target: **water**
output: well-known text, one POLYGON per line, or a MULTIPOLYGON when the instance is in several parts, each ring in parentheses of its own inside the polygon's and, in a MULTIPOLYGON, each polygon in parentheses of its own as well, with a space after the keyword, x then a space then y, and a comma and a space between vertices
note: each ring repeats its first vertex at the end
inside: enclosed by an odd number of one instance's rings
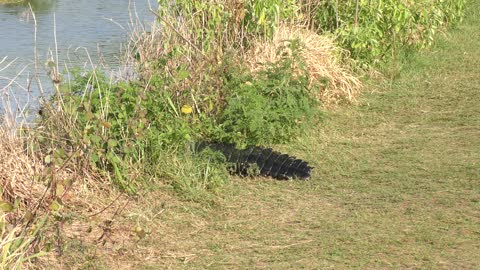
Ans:
MULTIPOLYGON (((149 8, 157 8, 154 0, 87 0, 31 0, 32 7, 36 17, 37 25, 37 37, 38 69, 44 90, 47 94, 52 91, 52 84, 48 79, 46 64, 52 52, 55 60, 56 55, 55 50, 54 25, 56 25, 57 46, 59 59, 58 63, 61 70, 65 70, 65 67, 80 66, 90 67, 89 54, 94 64, 101 64, 108 69, 114 70, 119 68, 121 51, 128 39, 132 24, 149 24, 155 19, 149 8)), ((34 104, 39 94, 39 89, 34 79, 34 20, 29 7, 24 5, 10 6, 0 5, 0 94, 4 104, 0 103, 0 112, 5 105, 5 100, 8 99, 18 105, 34 104)))

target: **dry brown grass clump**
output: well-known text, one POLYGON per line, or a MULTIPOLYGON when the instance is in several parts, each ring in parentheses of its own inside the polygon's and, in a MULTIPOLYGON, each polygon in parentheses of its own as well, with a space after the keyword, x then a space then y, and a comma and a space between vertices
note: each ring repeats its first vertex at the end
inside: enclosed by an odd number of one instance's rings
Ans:
POLYGON ((31 206, 35 204, 40 196, 43 189, 40 184, 34 181, 34 177, 39 174, 43 167, 40 161, 36 158, 27 154, 25 147, 26 138, 20 136, 13 120, 4 115, 2 120, 0 120, 0 184, 2 188, 1 200, 13 203, 16 199, 20 199, 21 203, 27 206, 31 206))
POLYGON ((253 44, 251 48, 245 55, 245 61, 253 71, 257 71, 263 68, 264 64, 276 62, 280 58, 279 51, 290 40, 298 39, 302 43, 303 47, 301 54, 305 61, 306 67, 311 79, 311 83, 318 83, 324 86, 318 96, 319 99, 325 103, 336 103, 342 100, 346 100, 350 102, 354 102, 362 86, 361 81, 355 76, 347 65, 341 63, 340 59, 343 53, 335 44, 332 38, 328 36, 318 34, 301 26, 281 25, 275 32, 272 40, 259 39, 253 44))
MULTIPOLYGON (((0 269, 15 267, 19 265, 27 269, 65 269, 62 265, 65 261, 71 260, 69 253, 66 257, 62 256, 65 249, 71 245, 69 241, 82 241, 90 249, 95 249, 97 245, 105 249, 111 246, 113 242, 125 241, 135 236, 134 226, 120 225, 117 219, 129 201, 117 191, 108 186, 106 180, 93 186, 88 171, 82 172, 71 163, 55 165, 56 174, 50 173, 54 165, 47 166, 43 164, 44 155, 40 153, 31 153, 26 148, 36 139, 28 137, 36 134, 23 135, 18 123, 6 114, 0 120, 0 202, 15 205, 15 201, 20 202, 19 206, 11 211, 4 212, 0 209, 0 224, 8 225, 0 228, 1 235, 0 242, 0 255, 5 256, 0 263, 0 269), (22 241, 21 245, 14 249, 5 246, 13 240, 22 241), (52 209, 52 201, 61 201, 61 208, 57 210, 52 209), (37 253, 41 250, 46 252, 34 260, 25 259, 37 253), (74 179, 75 185, 66 186, 65 180, 74 179), (40 231, 33 235, 25 232, 32 232, 36 227, 42 227, 40 231), (46 224, 42 222, 48 212, 50 216, 46 224), (48 252, 44 246, 48 243, 53 244, 48 252), (31 217, 26 219, 26 213, 30 213, 31 217), (58 189, 61 184, 63 189, 58 189)), ((111 249, 101 253, 110 254, 111 249)))

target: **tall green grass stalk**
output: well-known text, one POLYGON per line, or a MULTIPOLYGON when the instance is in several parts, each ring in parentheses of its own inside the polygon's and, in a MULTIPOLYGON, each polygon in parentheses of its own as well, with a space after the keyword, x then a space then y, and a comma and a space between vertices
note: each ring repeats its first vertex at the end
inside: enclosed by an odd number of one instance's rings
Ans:
POLYGON ((44 251, 36 252, 32 251, 32 247, 37 239, 41 234, 41 232, 47 220, 47 217, 40 218, 35 222, 35 226, 31 228, 23 226, 25 224, 16 225, 12 225, 7 221, 5 213, 0 216, 0 236, 1 240, 0 245, 0 257, 1 255, 0 269, 11 270, 18 269, 22 269, 22 267, 26 262, 30 263, 32 259, 46 255, 44 251))
POLYGON ((390 58, 406 47, 423 48, 431 45, 436 34, 448 25, 454 25, 463 18, 465 0, 406 0, 402 1, 392 0, 353 0, 349 1, 327 0, 315 2, 301 0, 309 8, 304 8, 311 25, 319 31, 333 32, 342 46, 350 51, 353 58, 360 61, 361 65, 368 66, 390 58))

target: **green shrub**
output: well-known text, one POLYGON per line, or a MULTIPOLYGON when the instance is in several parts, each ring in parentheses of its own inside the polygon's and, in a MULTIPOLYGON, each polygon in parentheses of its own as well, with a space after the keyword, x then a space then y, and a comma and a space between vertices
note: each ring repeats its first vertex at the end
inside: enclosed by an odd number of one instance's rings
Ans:
POLYGON ((145 134, 147 126, 146 109, 142 104, 146 97, 139 86, 133 83, 120 82, 114 85, 99 71, 82 72, 75 69, 72 73, 74 79, 70 85, 63 85, 57 95, 53 97, 53 103, 58 103, 58 108, 47 112, 43 117, 41 123, 52 131, 58 138, 54 138, 58 148, 68 151, 75 149, 81 149, 87 162, 91 168, 98 168, 100 172, 108 172, 104 176, 113 180, 120 188, 129 192, 135 192, 135 186, 128 177, 130 168, 142 159, 145 145, 145 134))
POLYGON ((245 8, 246 12, 243 24, 247 32, 262 35, 266 35, 267 37, 271 37, 281 20, 290 20, 294 19, 299 8, 296 0, 266 0, 262 1, 256 0, 249 0, 245 2, 245 8))
MULTIPOLYGON (((216 69, 218 87, 213 96, 200 91, 180 91, 175 87, 188 77, 178 73, 158 73, 147 81, 114 82, 99 71, 84 71, 76 70, 72 72, 73 80, 68 84, 62 85, 51 103, 53 108, 43 115, 41 123, 54 137, 44 144, 43 151, 62 149, 63 159, 71 153, 80 150, 83 164, 112 181, 120 189, 132 193, 147 180, 164 176, 172 180, 172 185, 178 190, 189 193, 199 189, 215 191, 226 181, 225 172, 218 164, 222 163, 219 159, 211 156, 192 156, 187 149, 193 142, 202 140, 232 142, 242 147, 249 145, 262 145, 287 142, 297 135, 316 115, 318 105, 309 90, 309 81, 300 54, 300 45, 298 41, 293 41, 279 53, 283 55, 278 62, 267 66, 264 71, 255 75, 230 58, 223 59, 221 68, 216 69)), ((197 87, 209 86, 210 80, 199 83, 197 87)))
POLYGON ((359 60, 363 66, 371 65, 395 55, 401 50, 407 47, 422 48, 431 45, 438 30, 448 23, 453 24, 462 18, 465 0, 405 0, 401 1, 395 0, 356 0, 340 2, 336 0, 325 0, 318 3, 314 10, 316 13, 312 16, 314 23, 319 30, 332 32, 336 34, 341 45, 350 51, 353 58, 359 60))
POLYGON ((297 13, 298 7, 296 0, 252 0, 242 1, 220 0, 197 1, 185 0, 175 1, 163 0, 159 0, 159 23, 168 28, 175 28, 177 32, 181 34, 190 41, 185 48, 193 46, 204 54, 208 54, 211 49, 215 49, 216 52, 220 54, 232 47, 240 47, 244 45, 249 36, 266 36, 271 37, 281 20, 293 19, 297 13))
MULTIPOLYGON (((164 91, 163 80, 158 77, 150 82, 158 89, 151 89, 142 86, 137 82, 124 82, 112 83, 99 71, 82 72, 75 71, 73 82, 70 87, 65 87, 54 100, 62 100, 63 119, 75 119, 72 126, 62 129, 64 139, 58 141, 66 141, 70 145, 62 147, 73 149, 79 146, 84 150, 84 155, 92 168, 108 178, 119 188, 130 193, 135 193, 138 187, 149 183, 144 180, 161 177, 171 180, 172 185, 177 191, 190 198, 197 198, 198 193, 215 192, 229 179, 224 164, 220 165, 221 158, 205 154, 194 156, 188 147, 196 136, 195 133, 202 128, 202 122, 192 121, 192 114, 183 114, 168 91, 164 91), (132 177, 132 171, 138 174, 132 177)), ((44 115, 47 119, 52 116, 44 115)))
POLYGON ((164 91, 166 86, 162 77, 153 78, 149 82, 155 89, 143 86, 139 81, 114 83, 101 72, 97 71, 82 72, 75 69, 72 73, 74 79, 70 85, 63 85, 60 92, 53 98, 53 103, 58 103, 59 109, 51 111, 43 116, 43 125, 48 127, 50 131, 60 138, 55 138, 62 149, 82 149, 83 156, 88 162, 88 166, 110 179, 121 189, 131 193, 135 192, 137 187, 142 183, 141 179, 150 179, 152 174, 148 170, 162 158, 157 153, 169 148, 182 146, 187 144, 193 140, 192 134, 194 129, 198 124, 190 121, 189 116, 181 113, 169 91, 164 91))
POLYGON ((249 145, 262 145, 288 142, 304 128, 306 123, 310 123, 317 110, 317 105, 309 90, 309 82, 307 74, 299 55, 299 41, 293 41, 287 50, 291 55, 285 52, 284 56, 280 60, 254 76, 248 73, 240 76, 236 73, 226 77, 226 107, 220 114, 218 118, 220 132, 215 135, 217 140, 231 142, 243 147, 249 145))
POLYGON ((71 163, 84 167, 110 180, 120 189, 133 194, 138 188, 152 179, 163 177, 169 178, 176 189, 185 192, 201 189, 215 191, 225 182, 225 170, 221 169, 220 160, 211 156, 193 156, 186 150, 193 142, 202 140, 232 142, 241 147, 249 145, 263 145, 287 142, 300 133, 307 123, 314 119, 318 105, 310 91, 309 80, 299 53, 301 49, 298 41, 293 41, 278 53, 283 55, 280 61, 265 67, 264 71, 255 74, 244 68, 230 49, 244 46, 244 38, 270 36, 281 19, 292 19, 298 10, 296 0, 245 1, 173 1, 160 0, 159 21, 163 25, 161 50, 135 43, 135 56, 140 62, 138 79, 127 82, 115 82, 98 71, 73 70, 71 81, 60 86, 59 90, 49 103, 40 122, 48 136, 39 149, 55 159, 71 157, 71 163), (162 52, 151 58, 149 52, 162 52))

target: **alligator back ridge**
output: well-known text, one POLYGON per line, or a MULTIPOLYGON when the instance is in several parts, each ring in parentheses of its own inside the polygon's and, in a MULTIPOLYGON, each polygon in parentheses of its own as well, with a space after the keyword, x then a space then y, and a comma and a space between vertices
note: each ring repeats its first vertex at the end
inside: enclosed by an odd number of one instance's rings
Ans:
POLYGON ((251 175, 251 168, 256 166, 257 173, 263 176, 269 176, 279 180, 297 179, 304 180, 309 179, 313 167, 309 166, 307 162, 292 156, 274 151, 270 148, 266 148, 255 146, 244 149, 237 149, 234 144, 222 143, 200 142, 195 145, 195 151, 199 152, 206 148, 221 152, 225 156, 226 160, 230 165, 229 169, 231 173, 237 174, 243 176, 251 175))

